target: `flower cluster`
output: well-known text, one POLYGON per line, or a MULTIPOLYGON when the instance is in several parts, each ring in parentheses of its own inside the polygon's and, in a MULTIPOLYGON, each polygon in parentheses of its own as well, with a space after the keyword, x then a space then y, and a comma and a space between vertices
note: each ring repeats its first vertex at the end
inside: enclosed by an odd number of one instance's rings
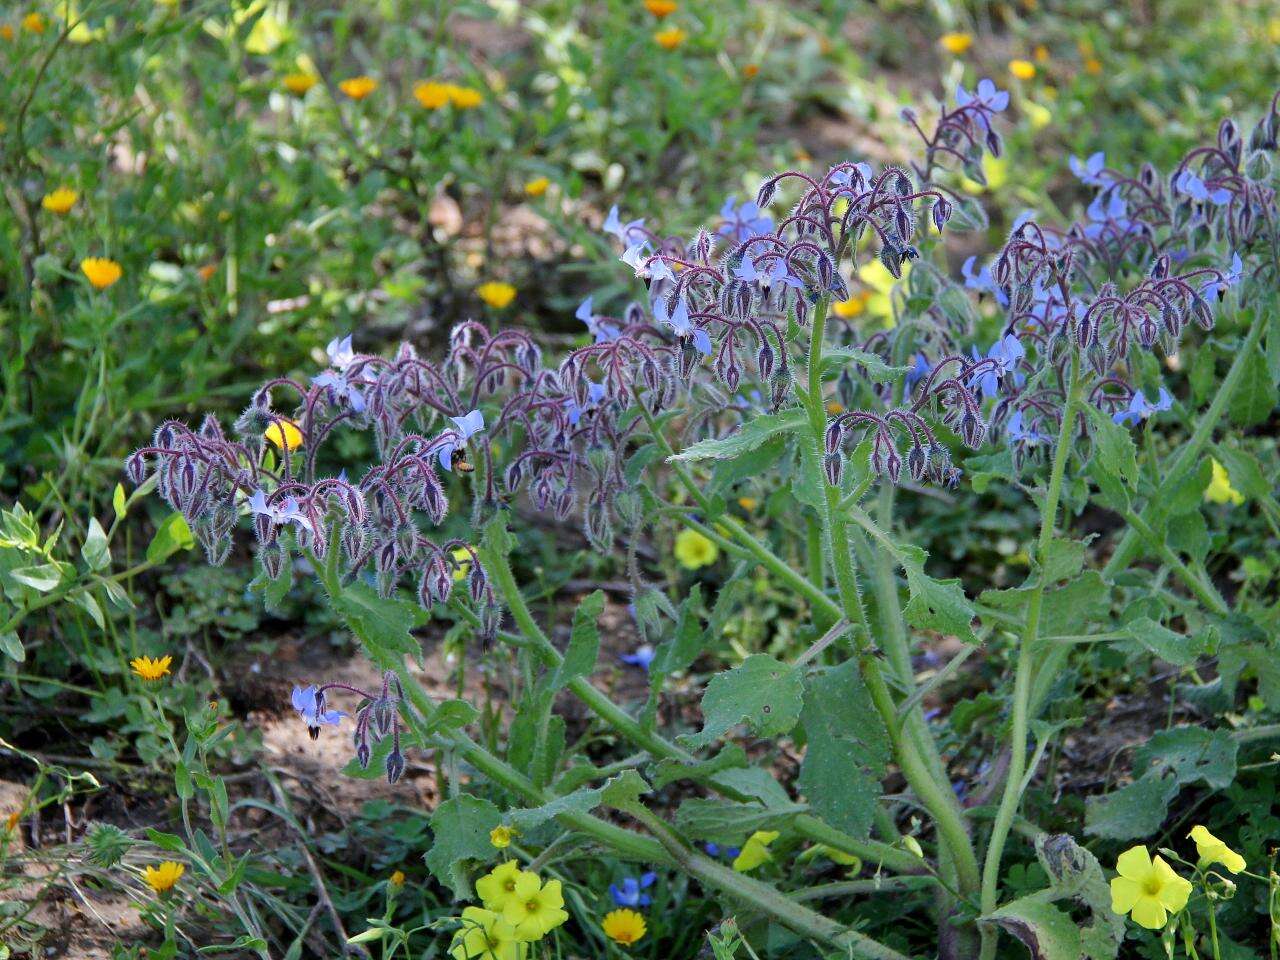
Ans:
POLYGON ((376 695, 346 683, 331 682, 318 686, 294 687, 291 698, 293 707, 307 725, 311 738, 316 740, 322 726, 338 726, 349 714, 328 707, 328 694, 335 689, 359 696, 361 702, 356 711, 353 739, 356 759, 367 770, 373 754, 373 747, 389 738, 392 746, 384 761, 384 773, 392 785, 403 775, 406 766, 401 747, 401 722, 399 713, 404 691, 394 673, 386 672, 380 690, 376 695))
POLYGON ((484 907, 466 907, 462 914, 462 927, 455 933, 449 954, 456 960, 478 960, 491 957, 497 960, 523 960, 528 954, 530 944, 539 940, 568 919, 559 880, 544 881, 534 872, 521 869, 517 861, 507 860, 476 882, 476 890, 484 907))

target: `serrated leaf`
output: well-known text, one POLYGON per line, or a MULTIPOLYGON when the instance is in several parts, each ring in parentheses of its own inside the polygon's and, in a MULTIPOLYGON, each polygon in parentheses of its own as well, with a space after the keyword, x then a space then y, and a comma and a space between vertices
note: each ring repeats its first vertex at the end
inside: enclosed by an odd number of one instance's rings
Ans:
POLYGON ((563 659, 556 671, 551 683, 552 690, 560 690, 576 677, 590 675, 595 668, 599 649, 599 636, 597 622, 604 608, 605 598, 603 591, 596 590, 581 601, 574 613, 570 642, 563 659))
POLYGON ((815 812, 831 826, 859 838, 868 837, 876 804, 881 794, 880 783, 890 756, 889 738, 859 673, 857 661, 851 659, 837 667, 811 676, 807 685, 801 720, 807 743, 796 786, 815 812))
POLYGON ((1180 786, 1199 781, 1214 789, 1224 790, 1235 780, 1239 745, 1226 730, 1211 730, 1194 726, 1181 726, 1157 732, 1135 752, 1134 763, 1135 772, 1163 774, 1166 770, 1172 773, 1180 786))
POLYGON ((588 813, 603 802, 604 788, 588 788, 582 787, 564 796, 558 797, 536 808, 516 810, 509 813, 507 819, 509 823, 522 833, 528 833, 557 816, 567 813, 588 813))
POLYGON ((1102 469, 1130 486, 1137 482, 1138 474, 1136 447, 1128 430, 1122 426, 1113 422, 1105 413, 1095 407, 1086 406, 1093 440, 1093 458, 1102 469))
POLYGON ((889 365, 881 357, 854 347, 843 346, 826 349, 823 354, 823 377, 827 378, 845 366, 856 364, 862 368, 867 379, 880 383, 892 382, 908 371, 907 367, 889 365))
POLYGON ((908 623, 918 629, 933 630, 955 636, 963 642, 976 642, 971 623, 977 612, 966 596, 958 579, 937 580, 924 573, 924 567, 910 558, 904 562, 910 598, 903 611, 908 623))
POLYGON ((745 422, 732 435, 699 441, 670 459, 677 462, 693 462, 703 460, 727 460, 754 450, 779 433, 789 432, 804 428, 807 424, 806 412, 801 408, 794 408, 775 414, 763 414, 745 422))
POLYGON ((342 589, 332 600, 335 609, 357 635, 373 663, 381 670, 394 670, 403 666, 406 655, 421 659, 421 645, 409 631, 425 623, 430 617, 417 605, 395 597, 383 598, 372 588, 359 579, 342 589))
POLYGON ((607 781, 601 793, 600 803, 624 811, 634 810, 642 806, 640 799, 651 788, 638 772, 632 769, 628 769, 607 781))
POLYGON ((1213 451, 1228 473, 1232 487, 1248 498, 1255 499, 1266 497, 1271 494, 1272 486, 1268 481, 1257 458, 1247 451, 1238 448, 1219 446, 1213 451))
POLYGON ((498 808, 488 801, 468 794, 464 794, 442 801, 430 818, 433 840, 425 858, 426 866, 440 882, 450 888, 457 899, 470 899, 471 889, 464 865, 467 860, 486 860, 494 853, 489 834, 503 821, 498 808))
POLYGON ((1198 647, 1196 639, 1176 633, 1147 617, 1139 617, 1125 625, 1125 632, 1136 641, 1162 659, 1175 666, 1188 666, 1194 662, 1202 651, 1198 647))
POLYGON ((691 744, 697 746, 710 744, 740 722, 746 722, 755 734, 762 737, 775 737, 787 732, 797 723, 803 704, 801 671, 764 654, 755 654, 738 667, 716 675, 709 683, 702 700, 704 724, 701 732, 688 738, 691 744))

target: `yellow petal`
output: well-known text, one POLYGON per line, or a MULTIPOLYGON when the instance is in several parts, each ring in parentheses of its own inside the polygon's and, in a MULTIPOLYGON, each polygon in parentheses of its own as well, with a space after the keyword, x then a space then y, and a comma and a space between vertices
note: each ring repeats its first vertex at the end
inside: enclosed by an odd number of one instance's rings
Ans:
POLYGON ((1115 877, 1110 882, 1113 912, 1120 914, 1128 913, 1142 895, 1142 887, 1135 881, 1122 877, 1115 877))
POLYGON ((1131 916, 1136 923, 1145 928, 1155 930, 1162 929, 1167 921, 1167 915, 1165 907, 1155 897, 1142 896, 1132 908, 1131 916))
POLYGON ((1152 863, 1146 847, 1142 845, 1137 845, 1122 853, 1117 859, 1116 870, 1122 876, 1141 883, 1147 879, 1152 869, 1152 863))

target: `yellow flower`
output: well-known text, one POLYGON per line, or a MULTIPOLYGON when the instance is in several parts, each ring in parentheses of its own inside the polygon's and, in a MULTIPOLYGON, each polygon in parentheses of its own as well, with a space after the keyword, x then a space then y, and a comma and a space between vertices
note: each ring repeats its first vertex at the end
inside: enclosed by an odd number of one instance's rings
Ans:
POLYGON ((463 927, 455 933, 450 952, 454 960, 523 960, 527 953, 527 944, 517 941, 512 925, 493 911, 472 906, 465 908, 462 914, 463 927))
POLYGON ((515 831, 511 828, 504 825, 494 827, 490 834, 490 842, 492 846, 499 850, 507 848, 511 844, 515 831))
POLYGON ((390 877, 388 882, 393 887, 401 887, 405 882, 406 876, 401 870, 396 870, 390 877))
POLYGON ((303 444, 304 438, 302 432, 296 423, 291 420, 281 418, 271 423, 264 432, 264 437, 279 449, 293 451, 303 444))
POLYGON ((646 923, 642 915, 634 910, 626 909, 619 909, 606 914, 602 923, 602 929, 607 936, 614 941, 624 946, 628 946, 635 943, 645 936, 646 930, 646 923))
POLYGON ((758 505, 758 500, 754 498, 745 496, 738 498, 738 504, 744 511, 754 511, 758 505))
POLYGON ((899 282, 904 281, 910 275, 911 265, 905 260, 901 265, 901 279, 895 279, 878 257, 871 259, 858 270, 858 280, 868 289, 863 293, 865 313, 884 322, 890 327, 894 321, 893 292, 899 282))
POLYGON ((475 293, 489 306, 496 309, 502 309, 510 305, 516 294, 516 288, 508 283, 491 281, 478 286, 475 293))
POLYGON ((1034 58, 1037 63, 1044 64, 1048 62, 1050 58, 1050 54, 1048 48, 1042 44, 1038 44, 1033 50, 1033 54, 1034 58))
POLYGON ((297 96, 303 96, 318 82, 315 75, 303 72, 295 72, 284 75, 281 79, 283 86, 291 93, 297 96))
POLYGON ((119 263, 111 259, 91 257, 82 260, 80 265, 82 271, 94 288, 100 291, 109 287, 118 281, 122 275, 122 269, 119 263))
POLYGON ((843 404, 835 400, 830 400, 825 403, 825 408, 829 415, 835 416, 844 412, 845 408, 843 404))
POLYGON ((673 0, 643 0, 643 4, 648 12, 658 19, 663 19, 678 9, 678 4, 673 0))
POLYGON ((771 860, 772 858, 767 848, 780 834, 776 831, 756 831, 748 838, 732 865, 734 870, 740 872, 747 872, 754 869, 771 860))
POLYGON ((7 815, 5 822, 6 826, 6 832, 13 832, 17 828, 21 815, 21 810, 16 810, 7 815))
POLYGON ((847 300, 837 301, 832 304, 832 311, 837 317, 848 319, 861 315, 866 309, 867 302, 871 295, 871 291, 862 291, 851 294, 847 300))
POLYGON ((1121 914, 1128 913, 1136 923, 1145 928, 1155 930, 1161 929, 1166 925, 1169 913, 1176 914, 1186 906, 1193 884, 1179 876, 1158 854, 1153 860, 1144 845, 1137 845, 1120 854, 1116 866, 1119 876, 1110 881, 1113 911, 1121 914))
POLYGON ((60 215, 68 213, 78 200, 78 192, 66 187, 59 187, 43 197, 41 203, 44 210, 60 215))
POLYGON ((696 530, 685 529, 676 537, 674 553, 676 559, 685 569, 694 570, 713 563, 718 559, 719 548, 714 542, 696 530))
POLYGON ((449 85, 430 81, 419 82, 414 88, 413 94, 423 108, 433 110, 442 108, 450 102, 449 85))
POLYGON ((825 844, 818 843, 810 847, 797 857, 797 862, 807 863, 820 856, 825 857, 838 865, 851 867, 855 873, 861 869, 862 863, 861 858, 829 846, 825 844))
POLYGON ((524 192, 531 197, 540 197, 546 192, 550 185, 550 180, 546 177, 539 177, 527 182, 524 186, 524 192))
POLYGON ((1083 64, 1085 71, 1091 75, 1100 75, 1103 70, 1103 66, 1100 60, 1095 57, 1089 57, 1085 59, 1083 64))
POLYGON ((22 26, 31 33, 42 34, 46 31, 46 22, 44 17, 38 12, 33 11, 25 15, 22 21, 22 26))
POLYGON ((516 879, 513 893, 502 910, 503 919, 514 927, 516 940, 531 941, 539 939, 551 930, 566 922, 569 916, 563 909, 563 902, 560 880, 549 880, 544 885, 538 875, 523 870, 516 879))
POLYGON ((1195 842, 1199 858, 1202 864, 1211 863, 1218 863, 1234 874, 1241 872, 1247 865, 1245 859, 1212 834, 1202 825, 1196 825, 1188 835, 1195 842))
POLYGON ((146 681, 156 681, 169 674, 172 661, 172 656, 167 655, 160 658, 141 657, 130 660, 130 665, 135 675, 146 681))
POLYGON ((1204 493, 1204 498, 1214 503, 1238 505, 1244 502, 1244 496, 1230 485, 1230 477, 1226 469, 1215 459, 1211 458, 1212 474, 1211 480, 1204 493))
POLYGON ((745 79, 750 80, 755 78, 760 73, 760 65, 753 63, 748 63, 742 67, 742 74, 745 79))
POLYGON ((673 26, 653 34, 654 41, 661 47, 666 50, 672 50, 683 44, 686 40, 688 35, 685 31, 677 27, 673 26))
POLYGON ((363 99, 376 90, 378 86, 378 81, 370 77, 362 75, 341 81, 338 86, 343 93, 350 98, 358 101, 363 99))
POLYGON ((476 108, 483 104, 484 98, 482 93, 471 88, 449 84, 448 89, 449 100, 455 108, 462 110, 476 108))
POLYGON ((1020 80, 1031 80, 1036 74, 1036 68, 1034 64, 1029 61, 1020 59, 1014 59, 1009 62, 1008 69, 1011 75, 1020 80))
POLYGON ((971 48, 973 41, 972 34, 965 32, 949 32, 942 35, 939 39, 939 43, 947 52, 957 56, 965 53, 971 48))
POLYGON ((7 24, 0 24, 0 38, 8 41, 13 39, 15 35, 15 31, 11 25, 6 23, 7 24))
POLYGON ((155 893, 162 894, 172 889, 185 871, 184 865, 173 861, 165 861, 156 866, 147 866, 143 872, 143 879, 155 893))
MULTIPOLYGON (((498 866, 488 874, 475 882, 476 891, 486 908, 493 911, 502 912, 508 903, 515 895, 517 881, 526 873, 515 860, 508 860, 498 866)), ((528 874, 536 879, 536 874, 528 874)))

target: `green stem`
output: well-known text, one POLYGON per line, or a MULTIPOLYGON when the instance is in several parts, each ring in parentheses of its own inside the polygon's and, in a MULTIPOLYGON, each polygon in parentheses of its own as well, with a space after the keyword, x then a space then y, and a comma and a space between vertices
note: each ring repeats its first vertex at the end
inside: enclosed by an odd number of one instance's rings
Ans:
POLYGON ((1230 612, 1230 608, 1213 585, 1190 569, 1140 515, 1129 509, 1124 514, 1126 520, 1132 528, 1178 576, 1204 606, 1220 616, 1227 616, 1230 612))
MULTIPOLYGON (((870 629, 853 565, 847 527, 843 518, 840 488, 824 483, 825 496, 823 518, 828 540, 830 566, 834 572, 844 616, 855 626, 854 637, 860 668, 870 696, 888 732, 895 756, 907 781, 934 819, 942 842, 955 866, 959 889, 967 895, 977 891, 979 884, 977 860, 966 827, 949 786, 939 784, 910 735, 905 738, 898 721, 896 704, 882 673, 871 642, 870 629)), ((826 415, 822 387, 822 356, 828 298, 824 298, 815 308, 811 322, 806 402, 817 463, 821 463, 825 450, 826 415)))
MULTIPOLYGON (((1004 846, 1020 803, 1026 767, 1026 745, 1033 667, 1046 582, 1042 574, 1038 579, 1028 603, 1027 616, 1016 663, 1010 748, 1011 753, 1010 766, 987 850, 983 871, 981 904, 983 913, 988 913, 996 907, 999 874, 1004 846)), ((1053 458, 1047 491, 1042 506, 1036 558, 1044 564, 1055 530, 1057 513, 1081 392, 1079 351, 1073 347, 1066 391, 1067 396, 1053 458)), ((995 938, 984 925, 981 958, 990 960, 995 954, 995 938)))
MULTIPOLYGON (((1248 363, 1259 346, 1266 324, 1263 311, 1255 311, 1249 333, 1239 347, 1233 362, 1209 406, 1199 418, 1191 436, 1174 456, 1168 468, 1160 471, 1165 481, 1140 512, 1143 517, 1159 508, 1166 498, 1172 482, 1180 477, 1183 470, 1200 456, 1212 438, 1213 431, 1225 410, 1248 363)), ((1138 549, 1140 534, 1131 526, 1124 534, 1103 570, 1104 577, 1111 578, 1132 561, 1138 549)))

